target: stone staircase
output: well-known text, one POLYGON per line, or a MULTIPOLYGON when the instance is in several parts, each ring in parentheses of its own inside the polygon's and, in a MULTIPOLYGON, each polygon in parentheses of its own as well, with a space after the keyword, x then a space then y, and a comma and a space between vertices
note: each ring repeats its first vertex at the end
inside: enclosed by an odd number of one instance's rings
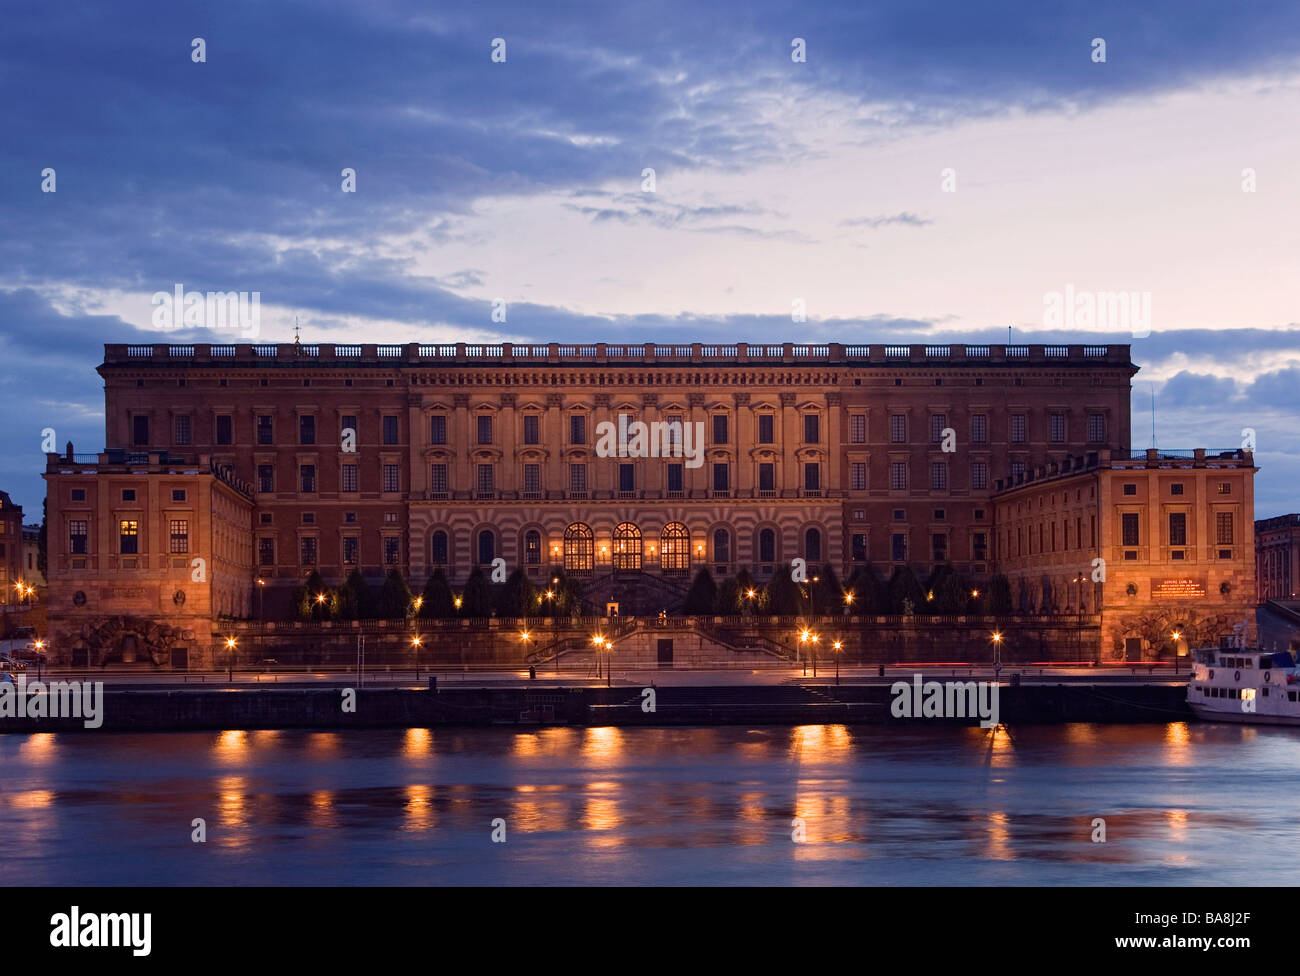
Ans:
POLYGON ((584 584, 584 598, 596 615, 603 615, 608 602, 618 602, 620 616, 656 617, 662 609, 671 615, 681 611, 691 581, 686 577, 666 577, 649 573, 635 573, 627 574, 609 573, 584 584))

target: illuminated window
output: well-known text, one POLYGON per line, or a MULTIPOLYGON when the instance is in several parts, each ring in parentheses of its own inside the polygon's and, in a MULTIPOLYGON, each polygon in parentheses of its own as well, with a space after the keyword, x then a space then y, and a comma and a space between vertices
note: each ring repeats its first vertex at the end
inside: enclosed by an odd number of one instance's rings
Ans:
POLYGON ((120 520, 120 553, 125 555, 138 554, 138 539, 139 531, 138 520, 120 520))

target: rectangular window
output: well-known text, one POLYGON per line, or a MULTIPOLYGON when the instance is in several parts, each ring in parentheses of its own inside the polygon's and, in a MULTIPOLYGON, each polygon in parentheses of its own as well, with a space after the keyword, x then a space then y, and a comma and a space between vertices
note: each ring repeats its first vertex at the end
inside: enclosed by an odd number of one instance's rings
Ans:
POLYGON ((134 446, 147 446, 149 442, 149 419, 147 415, 137 415, 132 418, 132 442, 134 446))
POLYGON ((1137 485, 1134 483, 1127 483, 1123 485, 1122 491, 1124 496, 1136 496, 1137 492, 1137 485))
POLYGON ((540 465, 536 464, 525 464, 523 472, 523 489, 526 493, 535 494, 540 492, 540 465))
POLYGON ((850 490, 861 491, 866 490, 867 478, 867 466, 865 462, 850 462, 850 490))
POLYGON ((932 535, 932 560, 938 562, 945 561, 947 556, 947 533, 936 533, 932 535))
POLYGON ((946 462, 931 462, 931 490, 946 490, 948 482, 947 474, 948 470, 946 462))
POLYGON ((1024 475, 1025 470, 1025 463, 1021 461, 1013 461, 1010 466, 1012 478, 1016 479, 1024 475))
POLYGON ((1187 544, 1186 539, 1186 515, 1183 513, 1171 513, 1169 516, 1169 546, 1184 546, 1187 544))
POLYGON ((891 535, 891 560, 897 562, 906 561, 907 557, 907 537, 905 533, 895 533, 891 535))
POLYGON ((1121 517, 1122 521, 1122 545, 1128 547, 1135 547, 1140 545, 1140 516, 1136 513, 1123 513, 1121 517))
POLYGON ((985 490, 988 486, 988 466, 986 462, 982 461, 977 461, 972 463, 971 472, 971 490, 985 490))
POLYGON ((906 462, 890 462, 890 486, 891 490, 905 490, 907 487, 907 466, 906 462))
POLYGON ((354 445, 359 434, 358 423, 358 418, 354 415, 343 415, 340 419, 340 432, 341 436, 346 434, 349 430, 351 431, 354 445))
POLYGON ((343 559, 344 565, 354 566, 358 564, 359 550, 359 539, 355 536, 345 536, 343 539, 343 559))
POLYGON ((760 491, 775 491, 775 465, 772 463, 759 463, 758 470, 760 491))
POLYGON ((80 501, 84 502, 86 499, 85 489, 71 489, 71 501, 80 501))
POLYGON ((1233 545, 1233 514, 1230 512, 1218 512, 1216 515, 1216 543, 1219 545, 1233 545))
POLYGON ((525 445, 537 445, 540 441, 540 437, 539 433, 540 427, 538 415, 531 414, 523 416, 523 440, 525 445))
POLYGON ((1056 413, 1051 413, 1049 419, 1049 429, 1050 441, 1053 443, 1064 443, 1066 439, 1066 419, 1064 414, 1056 413))
POLYGON ((182 489, 174 489, 172 492, 172 498, 173 502, 182 502, 186 501, 186 490, 182 489))
POLYGON ((586 444, 586 416, 583 414, 574 414, 570 416, 570 443, 575 445, 586 444))
POLYGON ((258 539, 259 563, 262 566, 273 566, 275 563, 275 550, 274 539, 270 537, 263 537, 258 539))
POLYGON ((395 464, 384 464, 382 470, 383 486, 381 491, 388 492, 396 492, 400 491, 399 465, 395 464))
POLYGON ((1088 414, 1088 439, 1090 443, 1104 443, 1106 440, 1106 419, 1104 414, 1094 413, 1088 414))
POLYGON ((341 491, 346 492, 358 492, 358 466, 355 464, 344 464, 341 469, 341 491))
POLYGON ((862 414, 854 414, 850 416, 850 442, 856 444, 862 444, 866 443, 866 415, 862 414))
POLYGON ((436 463, 431 465, 430 476, 430 490, 435 493, 444 493, 448 492, 448 466, 444 463, 436 463))
POLYGON ((386 415, 382 417, 382 442, 386 445, 395 445, 399 443, 399 418, 395 415, 386 415))
POLYGON ((495 470, 493 464, 478 464, 477 469, 476 491, 481 496, 489 496, 495 493, 495 481, 494 474, 495 470))
POLYGON ((430 416, 430 443, 436 445, 445 445, 447 442, 447 417, 442 414, 435 414, 430 416))
POLYGON ((930 439, 932 443, 940 443, 943 438, 943 432, 947 427, 947 421, 946 414, 932 414, 930 418, 930 439))
POLYGON ((69 525, 70 554, 86 554, 88 550, 88 520, 70 520, 69 525))
POLYGON ((126 555, 138 554, 138 544, 139 526, 137 520, 120 520, 120 553, 126 555))
POLYGON ((774 443, 774 419, 773 415, 767 414, 760 414, 758 417, 758 442, 761 444, 770 444, 774 443))
POLYGON ((1224 495, 1231 494, 1231 483, 1223 482, 1217 484, 1217 494, 1224 495))
POLYGON ((728 416, 724 414, 717 414, 712 416, 712 430, 713 436, 711 441, 715 444, 724 444, 728 443, 728 416))
POLYGON ((133 503, 136 499, 136 493, 134 489, 124 489, 121 494, 122 500, 125 502, 129 501, 133 503))
POLYGON ((804 417, 804 442, 814 444, 820 442, 820 419, 818 415, 814 414, 806 414, 804 417))
POLYGON ((1170 485, 1170 491, 1171 495, 1180 496, 1184 494, 1184 485, 1181 483, 1174 483, 1170 485))
POLYGON ((618 465, 619 487, 619 492, 633 492, 635 489, 635 470, 633 464, 624 463, 618 465))
POLYGON ((264 464, 257 467, 258 481, 258 491, 267 493, 274 492, 274 466, 270 464, 264 464))
POLYGON ((713 481, 713 490, 716 492, 722 492, 729 491, 729 464, 725 463, 714 463, 712 467, 713 481))
POLYGON ((231 445, 233 440, 232 417, 229 415, 218 415, 216 418, 215 431, 215 440, 217 445, 231 445))
POLYGON ((577 463, 569 465, 569 491, 579 493, 585 493, 587 489, 587 474, 586 465, 582 463, 577 463))
POLYGON ((316 491, 316 486, 315 465, 300 465, 300 491, 306 493, 316 491))
POLYGON ((300 545, 301 565, 308 566, 316 565, 317 559, 317 541, 315 537, 303 537, 300 541, 300 545))
POLYGON ((270 445, 274 443, 274 437, 273 418, 269 415, 258 415, 256 426, 256 440, 258 445, 270 445))
POLYGON ((851 560, 855 562, 864 562, 868 559, 867 534, 853 534, 851 537, 851 560))
POLYGON ((188 553, 188 520, 170 520, 170 553, 175 554, 183 554, 188 553))
POLYGON ((1023 443, 1026 439, 1026 415, 1022 414, 1013 414, 1011 417, 1010 434, 1010 441, 1018 443, 1023 443))
POLYGON ((684 470, 682 464, 669 464, 667 471, 667 490, 671 492, 680 492, 684 490, 684 470))
POLYGON ((988 437, 988 417, 984 414, 974 414, 971 419, 971 439, 972 443, 987 443, 988 437))
POLYGON ((300 445, 315 445, 316 439, 315 416, 308 415, 300 417, 300 445))
POLYGON ((907 438, 906 433, 906 419, 905 415, 899 414, 892 414, 889 419, 890 439, 891 443, 906 443, 907 438))
POLYGON ((493 443, 493 419, 491 415, 478 415, 476 418, 476 426, 477 444, 484 445, 488 445, 493 443))
POLYGON ((400 555, 400 539, 396 537, 384 537, 384 561, 385 565, 395 565, 399 563, 400 555))
POLYGON ((820 464, 814 462, 804 464, 804 491, 820 491, 820 464))
POLYGON ((174 444, 178 446, 188 446, 191 442, 191 418, 187 415, 174 417, 174 444))

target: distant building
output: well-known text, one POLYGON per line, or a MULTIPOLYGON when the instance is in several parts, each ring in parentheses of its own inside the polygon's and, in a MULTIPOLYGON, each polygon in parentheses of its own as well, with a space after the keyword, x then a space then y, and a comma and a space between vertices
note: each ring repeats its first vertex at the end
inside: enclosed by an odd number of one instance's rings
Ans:
POLYGON ((24 575, 22 507, 15 504, 6 492, 0 490, 0 607, 10 610, 22 603, 22 596, 16 585, 21 581, 26 582, 24 575))
POLYGON ((43 592, 45 587, 45 578, 40 568, 40 525, 28 525, 23 527, 22 535, 23 541, 23 566, 22 570, 25 581, 35 587, 38 592, 43 592))
POLYGON ((1189 646, 1215 645, 1241 627, 1254 640, 1256 591, 1253 528, 1253 457, 1250 451, 1188 451, 1102 452, 1034 468, 1023 477, 999 482, 994 508, 997 539, 997 569, 1009 578, 1016 609, 1025 612, 1084 612, 1101 614, 1102 660, 1139 660, 1188 651, 1189 646))
POLYGON ((1289 651, 1300 660, 1300 600, 1283 600, 1269 599, 1260 605, 1257 612, 1259 627, 1259 646, 1263 651, 1289 651))
POLYGON ((1255 525, 1258 598, 1260 603, 1271 600, 1292 600, 1300 596, 1300 514, 1290 514, 1256 521, 1255 525))

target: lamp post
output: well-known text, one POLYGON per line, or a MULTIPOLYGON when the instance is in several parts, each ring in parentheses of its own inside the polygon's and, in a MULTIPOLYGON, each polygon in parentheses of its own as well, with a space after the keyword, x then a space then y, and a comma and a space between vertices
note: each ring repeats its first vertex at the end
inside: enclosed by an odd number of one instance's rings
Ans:
POLYGON ((1173 646, 1174 656, 1175 674, 1179 674, 1179 656, 1180 658, 1178 643, 1182 635, 1179 631, 1175 630, 1171 635, 1174 642, 1173 646))
POLYGON ((812 655, 813 675, 814 679, 817 675, 817 659, 816 654, 817 646, 820 640, 820 636, 817 634, 813 634, 811 639, 812 641, 812 655))
POLYGON ((230 636, 225 639, 225 643, 228 651, 228 680, 233 683, 233 664, 236 645, 237 643, 236 638, 230 636))
POLYGON ((420 679, 420 649, 422 645, 422 639, 418 634, 412 637, 411 642, 415 653, 417 676, 417 684, 420 679))
POLYGON ((993 667, 994 671, 995 679, 999 676, 1002 665, 1001 656, 1001 650, 1002 634, 999 632, 994 632, 992 636, 994 655, 993 667))
POLYGON ((836 674, 835 682, 837 686, 840 684, 840 653, 842 650, 842 641, 837 640, 832 645, 835 652, 836 674))
POLYGON ((36 661, 38 666, 38 676, 37 680, 41 680, 43 671, 45 641, 37 638, 34 642, 34 648, 37 653, 36 661))
POLYGON ((264 602, 265 580, 261 578, 256 578, 256 584, 258 588, 259 605, 258 618, 260 622, 264 622, 264 602))
POLYGON ((846 591, 844 595, 844 614, 847 616, 851 611, 851 606, 854 599, 854 595, 852 591, 846 591))
MULTIPOLYGON (((600 651, 606 646, 607 639, 601 635, 596 635, 591 639, 596 648, 595 654, 597 669, 597 678, 601 677, 601 664, 600 651)), ((607 677, 607 687, 608 685, 608 675, 607 677)))
POLYGON ((800 633, 800 655, 803 660, 803 674, 807 676, 807 658, 806 653, 802 647, 810 641, 812 634, 806 629, 800 633))

